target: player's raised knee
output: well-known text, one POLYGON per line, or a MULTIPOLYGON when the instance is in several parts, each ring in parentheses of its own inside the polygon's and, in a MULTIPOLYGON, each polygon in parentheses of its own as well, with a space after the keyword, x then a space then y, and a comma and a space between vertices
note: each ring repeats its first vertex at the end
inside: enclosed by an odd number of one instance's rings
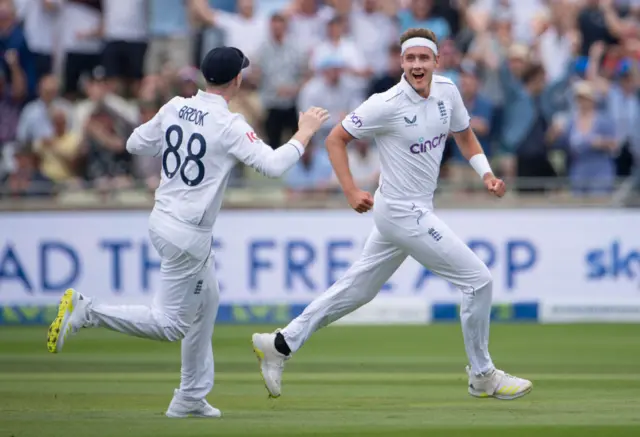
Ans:
POLYGON ((492 284, 493 281, 493 277, 491 272, 489 269, 486 265, 482 264, 478 271, 477 284, 478 284, 477 288, 481 288, 492 284))

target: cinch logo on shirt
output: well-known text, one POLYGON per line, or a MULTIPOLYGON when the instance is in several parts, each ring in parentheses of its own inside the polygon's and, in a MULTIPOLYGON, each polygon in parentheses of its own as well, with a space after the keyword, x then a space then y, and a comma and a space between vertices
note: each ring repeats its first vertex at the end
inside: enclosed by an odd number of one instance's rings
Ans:
POLYGON ((416 154, 424 153, 429 151, 443 144, 443 140, 446 140, 448 134, 442 134, 437 136, 430 140, 424 141, 424 138, 419 138, 418 143, 412 144, 410 148, 411 153, 416 154))

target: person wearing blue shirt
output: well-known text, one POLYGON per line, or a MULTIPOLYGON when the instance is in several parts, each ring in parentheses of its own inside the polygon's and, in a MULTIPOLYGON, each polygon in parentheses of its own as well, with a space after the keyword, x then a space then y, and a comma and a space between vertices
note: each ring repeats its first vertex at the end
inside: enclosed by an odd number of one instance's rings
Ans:
POLYGON ((317 194, 322 194, 327 193, 330 189, 333 170, 327 153, 325 149, 320 149, 310 145, 306 148, 304 153, 300 159, 285 175, 284 181, 289 197, 297 197, 312 193, 317 194))
MULTIPOLYGON (((5 72, 9 72, 10 70, 5 59, 6 53, 14 49, 17 52, 20 66, 24 72, 27 81, 28 95, 28 99, 33 99, 36 94, 36 87, 38 79, 36 72, 34 56, 28 47, 22 26, 19 23, 16 17, 15 10, 11 1, 0 1, 0 66, 5 72)), ((11 77, 9 77, 7 82, 11 83, 11 77)))
POLYGON ((184 0, 150 0, 149 7, 149 30, 151 41, 146 61, 146 68, 147 74, 159 74, 166 60, 177 69, 191 64, 190 32, 186 6, 184 0))
POLYGON ((448 22, 442 17, 432 15, 434 4, 433 0, 412 0, 410 8, 402 10, 398 13, 398 18, 400 25, 400 33, 404 32, 410 28, 427 28, 433 31, 439 41, 448 38, 451 34, 451 30, 448 22))
MULTIPOLYGON (((479 93, 479 81, 477 67, 473 62, 464 62, 461 66, 459 75, 461 95, 471 117, 470 125, 477 137, 488 159, 492 158, 491 141, 491 129, 494 112, 494 107, 490 100, 479 93)), ((469 183, 474 184, 478 176, 473 169, 469 167, 468 162, 462 155, 452 139, 452 148, 449 169, 453 180, 464 184, 469 183)))

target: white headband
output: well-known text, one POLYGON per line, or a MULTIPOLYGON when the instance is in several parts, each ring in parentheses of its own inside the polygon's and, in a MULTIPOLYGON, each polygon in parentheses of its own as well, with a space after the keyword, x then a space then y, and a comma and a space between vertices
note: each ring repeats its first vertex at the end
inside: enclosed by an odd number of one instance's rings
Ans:
POLYGON ((426 47, 431 49, 437 57, 438 52, 437 45, 432 41, 426 38, 420 37, 415 37, 407 40, 402 44, 401 49, 402 56, 408 48, 415 47, 426 47))

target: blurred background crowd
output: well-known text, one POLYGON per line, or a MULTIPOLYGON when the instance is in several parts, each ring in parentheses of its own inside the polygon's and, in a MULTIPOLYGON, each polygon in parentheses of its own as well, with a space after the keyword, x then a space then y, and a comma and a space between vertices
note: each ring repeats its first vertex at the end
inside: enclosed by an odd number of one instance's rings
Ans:
MULTIPOLYGON (((203 84, 197 67, 206 52, 217 45, 237 46, 253 61, 246 71, 242 92, 229 107, 243 114, 262 139, 274 148, 285 142, 297 127, 297 113, 313 105, 329 108, 332 117, 300 161, 283 179, 267 183, 252 171, 239 166, 232 176, 231 186, 247 193, 267 187, 288 200, 339 195, 339 188, 322 142, 332 127, 370 95, 391 88, 401 77, 399 35, 409 27, 427 27, 436 33, 440 50, 439 73, 456 82, 472 117, 471 124, 498 174, 514 187, 517 196, 546 196, 560 192, 571 198, 633 205, 640 189, 640 105, 638 62, 640 58, 640 0, 0 0, 0 198, 55 197, 62 200, 80 192, 98 201, 124 193, 150 198, 160 178, 160 158, 133 157, 125 151, 125 140, 136 126, 150 119, 162 105, 175 95, 192 96, 203 84)), ((449 138, 442 167, 442 187, 464 197, 479 186, 477 177, 449 138)), ((348 148, 352 172, 363 188, 375 189, 380 170, 376 145, 356 140, 348 148)))

